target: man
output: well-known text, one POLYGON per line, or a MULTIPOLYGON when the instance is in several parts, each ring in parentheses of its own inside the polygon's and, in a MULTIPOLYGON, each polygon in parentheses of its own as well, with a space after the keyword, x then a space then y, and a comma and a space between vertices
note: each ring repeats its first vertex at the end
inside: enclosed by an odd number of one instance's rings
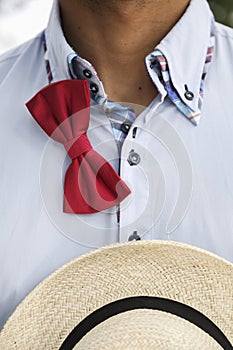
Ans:
MULTIPOLYGON (((16 306, 35 285, 63 264, 93 248, 119 241, 126 241, 134 239, 169 239, 191 244, 211 251, 233 262, 233 222, 232 218, 233 198, 233 141, 232 97, 233 83, 232 67, 233 47, 233 31, 215 22, 206 1, 200 0, 180 0, 175 2, 155 0, 129 1, 117 0, 113 1, 55 0, 48 26, 45 32, 18 48, 2 56, 0 60, 1 139, 1 200, 0 204, 1 226, 0 251, 1 274, 0 283, 0 327, 4 323, 16 306), (82 214, 62 211, 63 181, 70 161, 64 148, 47 136, 33 113, 34 101, 28 104, 29 112, 25 105, 36 93, 49 84, 53 88, 53 83, 70 79, 85 80, 90 92, 92 106, 90 122, 87 132, 91 145, 118 173, 131 192, 125 199, 105 210, 82 214)), ((49 106, 54 109, 63 97, 47 101, 49 106)), ((95 183, 86 182, 83 190, 95 191, 95 183)), ((74 101, 79 102, 80 97, 78 93, 74 101)))

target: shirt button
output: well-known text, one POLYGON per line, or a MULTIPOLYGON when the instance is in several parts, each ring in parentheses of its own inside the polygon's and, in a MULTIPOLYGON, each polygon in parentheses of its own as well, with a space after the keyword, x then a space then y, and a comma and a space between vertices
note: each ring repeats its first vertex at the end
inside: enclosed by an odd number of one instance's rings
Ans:
POLYGON ((84 76, 89 79, 92 77, 92 72, 90 70, 86 69, 84 69, 83 72, 84 76))
POLYGON ((125 123, 122 123, 121 127, 121 131, 125 133, 126 134, 128 134, 129 130, 131 126, 131 123, 127 122, 123 122, 125 123))
POLYGON ((134 231, 132 235, 129 236, 128 241, 130 241, 137 240, 135 241, 141 240, 141 238, 137 233, 137 231, 134 231))
POLYGON ((192 101, 194 97, 194 96, 193 92, 189 91, 188 87, 186 86, 188 85, 185 85, 185 89, 186 91, 184 95, 187 100, 192 101))
POLYGON ((141 159, 139 154, 135 152, 133 151, 135 150, 131 150, 131 151, 128 157, 128 162, 131 166, 136 165, 138 165, 139 164, 141 159))
POLYGON ((91 93, 92 91, 94 94, 98 93, 99 89, 97 84, 93 83, 91 83, 90 86, 91 93))
POLYGON ((185 97, 186 99, 191 101, 192 99, 193 101, 194 95, 192 92, 188 91, 185 92, 185 97))

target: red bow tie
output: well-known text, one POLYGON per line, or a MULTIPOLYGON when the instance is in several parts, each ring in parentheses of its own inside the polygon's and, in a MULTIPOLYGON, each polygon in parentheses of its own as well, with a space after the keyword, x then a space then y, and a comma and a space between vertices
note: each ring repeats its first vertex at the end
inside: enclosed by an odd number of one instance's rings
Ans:
POLYGON ((83 80, 65 80, 48 85, 36 94, 26 105, 32 115, 37 122, 48 135, 55 140, 63 144, 72 162, 67 170, 65 177, 64 190, 64 212, 79 214, 86 214, 98 212, 114 206, 118 204, 130 194, 130 190, 109 163, 98 153, 93 149, 86 134, 88 128, 90 117, 90 95, 87 81, 83 80))

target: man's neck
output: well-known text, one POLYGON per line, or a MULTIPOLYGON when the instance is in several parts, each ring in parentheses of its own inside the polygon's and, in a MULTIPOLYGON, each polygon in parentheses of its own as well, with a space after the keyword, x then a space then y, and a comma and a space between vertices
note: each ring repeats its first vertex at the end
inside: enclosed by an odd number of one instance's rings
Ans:
POLYGON ((97 71, 104 85, 106 92, 111 100, 122 102, 130 102, 147 106, 158 93, 147 72, 144 61, 146 55, 152 51, 155 46, 159 43, 175 24, 184 12, 190 0, 178 0, 174 1, 168 0, 60 0, 60 5, 63 31, 68 42, 81 56, 91 62, 97 71))

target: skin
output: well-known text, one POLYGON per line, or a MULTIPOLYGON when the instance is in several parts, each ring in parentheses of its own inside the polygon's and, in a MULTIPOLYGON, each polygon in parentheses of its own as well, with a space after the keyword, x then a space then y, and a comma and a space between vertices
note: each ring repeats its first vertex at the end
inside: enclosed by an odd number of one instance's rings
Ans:
POLYGON ((156 97, 157 91, 148 74, 144 61, 145 57, 166 35, 180 18, 186 9, 190 0, 78 0, 60 0, 60 6, 62 25, 66 39, 71 46, 84 58, 91 62, 95 68, 103 83, 107 94, 110 99, 116 102, 123 102, 127 104, 131 103, 146 106, 156 97))

